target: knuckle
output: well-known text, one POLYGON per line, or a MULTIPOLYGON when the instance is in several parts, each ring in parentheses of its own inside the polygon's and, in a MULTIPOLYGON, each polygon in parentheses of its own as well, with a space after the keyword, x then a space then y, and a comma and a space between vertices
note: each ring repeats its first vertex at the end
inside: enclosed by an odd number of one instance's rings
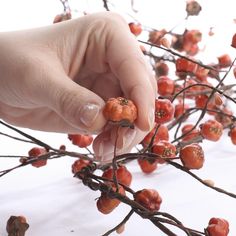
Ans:
POLYGON ((104 28, 108 30, 115 29, 119 28, 120 30, 124 28, 124 26, 128 28, 128 25, 124 18, 119 14, 115 12, 103 12, 101 13, 95 13, 90 16, 86 19, 92 24, 90 25, 95 27, 95 29, 100 29, 104 28))

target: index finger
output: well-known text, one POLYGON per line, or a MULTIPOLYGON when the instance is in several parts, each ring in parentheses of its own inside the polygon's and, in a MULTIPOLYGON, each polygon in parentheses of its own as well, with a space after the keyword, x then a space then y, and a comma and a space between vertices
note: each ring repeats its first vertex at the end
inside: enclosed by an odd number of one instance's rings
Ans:
POLYGON ((142 130, 146 131, 150 130, 153 126, 154 122, 155 99, 157 88, 155 77, 142 52, 137 41, 130 31, 127 24, 122 20, 110 24, 109 33, 108 31, 107 50, 106 55, 107 61, 111 69, 114 74, 118 79, 123 93, 124 93, 125 97, 130 99, 137 105, 138 111, 137 126, 142 130))

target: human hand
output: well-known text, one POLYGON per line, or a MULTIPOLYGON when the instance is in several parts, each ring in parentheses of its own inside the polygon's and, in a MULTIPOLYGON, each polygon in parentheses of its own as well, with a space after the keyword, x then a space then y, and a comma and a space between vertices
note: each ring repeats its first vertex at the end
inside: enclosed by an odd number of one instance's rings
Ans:
POLYGON ((139 143, 154 124, 154 106, 156 91, 156 82, 151 70, 147 64, 136 40, 129 30, 127 23, 118 14, 106 12, 88 15, 80 18, 45 27, 21 31, 0 33, 0 69, 1 73, 0 84, 0 118, 13 125, 45 131, 72 133, 86 133, 97 134, 93 146, 97 159, 105 161, 113 158, 116 127, 107 125, 102 112, 103 107, 107 98, 122 96, 132 100, 138 108, 138 116, 134 129, 126 128, 120 128, 117 143, 117 154, 130 151, 134 145, 139 143))

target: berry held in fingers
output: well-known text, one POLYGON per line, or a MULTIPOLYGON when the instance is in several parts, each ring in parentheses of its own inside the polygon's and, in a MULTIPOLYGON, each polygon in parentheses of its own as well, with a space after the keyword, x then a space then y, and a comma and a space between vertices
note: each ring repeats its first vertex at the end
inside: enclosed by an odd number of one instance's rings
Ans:
POLYGON ((107 101, 103 110, 103 114, 106 119, 113 122, 127 122, 131 124, 137 119, 137 109, 135 105, 131 100, 122 97, 119 97, 115 98, 111 98, 107 101))

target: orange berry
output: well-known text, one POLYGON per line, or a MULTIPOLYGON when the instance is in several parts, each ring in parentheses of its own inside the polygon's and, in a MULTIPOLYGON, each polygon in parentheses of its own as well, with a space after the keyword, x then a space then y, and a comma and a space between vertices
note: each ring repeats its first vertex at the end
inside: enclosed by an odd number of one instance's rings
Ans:
POLYGON ((169 132, 167 126, 163 125, 159 125, 158 130, 157 127, 158 125, 156 124, 154 128, 145 136, 141 143, 144 146, 142 147, 147 147, 150 143, 155 133, 156 132, 155 139, 154 137, 153 144, 154 144, 161 140, 165 140, 168 141, 169 139, 169 132), (156 128, 157 129, 157 133, 156 130, 156 128))
POLYGON ((129 26, 131 33, 132 33, 136 36, 140 35, 142 32, 142 27, 140 23, 136 23, 132 22, 128 24, 130 25, 129 26))
MULTIPOLYGON (((29 157, 29 159, 32 159, 40 157, 42 155, 46 154, 47 152, 47 150, 45 148, 35 147, 31 149, 30 149, 28 153, 29 157)), ((38 168, 46 165, 47 163, 47 159, 42 159, 31 163, 31 165, 38 168)))
POLYGON ((232 41, 231 46, 235 48, 236 48, 236 33, 235 33, 232 38, 232 41))
POLYGON ((203 166, 204 160, 204 153, 202 148, 200 145, 196 143, 192 143, 192 144, 187 145, 180 149, 180 158, 182 163, 186 168, 191 169, 199 169, 203 166))
MULTIPOLYGON (((112 197, 112 198, 110 197, 108 193, 102 192, 100 197, 98 198, 97 203, 97 208, 100 212, 104 214, 108 214, 112 212, 120 203, 120 200, 117 199, 112 197)), ((125 191, 123 187, 121 186, 119 186, 118 192, 123 195, 125 195, 125 191)), ((112 191, 116 191, 115 185, 111 183, 112 191)))
POLYGON ((197 65, 197 64, 191 61, 184 58, 178 58, 176 61, 176 72, 178 72, 193 73, 193 75, 196 71, 198 66, 197 65))
POLYGON ((157 169, 158 167, 158 160, 151 160, 142 158, 138 158, 138 160, 137 160, 140 167, 142 171, 143 172, 147 174, 151 173, 157 169))
POLYGON ((72 169, 72 173, 75 174, 80 171, 81 171, 81 169, 89 165, 90 164, 92 163, 88 160, 80 159, 78 160, 77 160, 73 163, 71 167, 72 169))
MULTIPOLYGON (((116 175, 118 182, 124 185, 129 186, 130 186, 132 179, 132 175, 130 171, 125 167, 127 166, 122 165, 121 166, 120 165, 116 171, 116 175)), ((107 169, 103 172, 102 177, 112 180, 113 178, 113 168, 111 167, 107 169)))
POLYGON ((213 141, 218 141, 222 135, 223 133, 223 125, 217 121, 215 120, 208 120, 200 125, 200 132, 203 137, 208 140, 213 141))
POLYGON ((88 146, 92 143, 93 139, 94 138, 90 135, 76 134, 68 134, 68 138, 72 143, 73 144, 81 148, 87 147, 88 146))
POLYGON ((111 98, 107 101, 103 110, 103 114, 106 119, 114 122, 125 121, 129 121, 127 122, 132 123, 136 120, 137 116, 137 109, 133 102, 131 100, 121 97, 117 97, 119 98, 111 98))
POLYGON ((218 63, 221 68, 229 67, 232 63, 232 61, 229 55, 227 54, 225 54, 218 57, 218 63))
POLYGON ((163 140, 161 140, 153 145, 152 150, 153 153, 157 154, 160 158, 159 158, 157 159, 158 163, 162 163, 161 164, 165 163, 165 161, 164 159, 162 160, 161 158, 175 158, 176 154, 176 149, 175 145, 174 145, 167 141, 163 140))
POLYGON ((155 121, 157 124, 161 124, 166 123, 172 120, 174 116, 174 106, 171 102, 170 100, 166 99, 156 99, 155 104, 155 121))
POLYGON ((137 191, 134 195, 134 200, 147 209, 151 211, 158 211, 162 202, 162 198, 161 197, 157 191, 153 189, 142 189, 144 190, 137 191))

